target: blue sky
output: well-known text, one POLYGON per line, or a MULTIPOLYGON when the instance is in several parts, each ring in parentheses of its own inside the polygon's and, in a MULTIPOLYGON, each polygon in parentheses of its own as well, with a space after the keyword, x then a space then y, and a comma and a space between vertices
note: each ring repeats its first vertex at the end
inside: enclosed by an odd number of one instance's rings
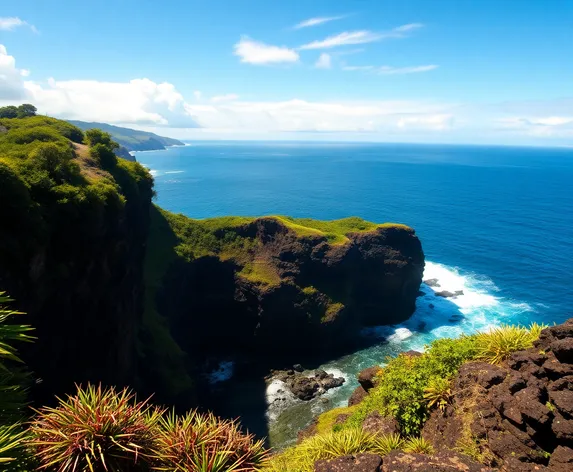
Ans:
POLYGON ((41 112, 60 117, 111 122, 158 131, 164 134, 193 139, 303 139, 573 145, 573 0, 445 0, 263 1, 197 0, 157 2, 126 0, 100 0, 91 4, 69 0, 20 0, 0 8, 0 104, 32 101, 41 112))

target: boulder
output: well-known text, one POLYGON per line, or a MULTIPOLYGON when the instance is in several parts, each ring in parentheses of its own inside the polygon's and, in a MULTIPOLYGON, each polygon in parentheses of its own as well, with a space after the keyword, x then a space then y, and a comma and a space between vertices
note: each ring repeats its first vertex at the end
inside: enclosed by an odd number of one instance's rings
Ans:
POLYGON ((359 454, 355 455, 349 455, 330 460, 319 460, 314 465, 314 472, 380 472, 380 467, 382 463, 382 459, 380 456, 373 454, 359 454))
POLYGON ((463 290, 457 290, 453 292, 445 290, 441 291, 434 292, 437 297, 438 296, 445 298, 452 298, 458 296, 464 295, 464 294, 463 290))
POLYGON ((433 279, 427 279, 423 281, 424 283, 430 287, 440 287, 439 282, 440 281, 436 278, 431 278, 433 279))
POLYGON ((555 356, 561 363, 572 364, 573 362, 573 338, 566 338, 562 339, 559 339, 551 343, 550 346, 551 351, 555 356))
POLYGON ((382 368, 378 366, 374 366, 365 369, 360 372, 357 377, 360 384, 366 392, 373 388, 376 384, 376 377, 382 372, 382 368))
POLYGON ((304 369, 301 364, 297 364, 293 365, 293 370, 297 372, 303 372, 304 370, 304 369))

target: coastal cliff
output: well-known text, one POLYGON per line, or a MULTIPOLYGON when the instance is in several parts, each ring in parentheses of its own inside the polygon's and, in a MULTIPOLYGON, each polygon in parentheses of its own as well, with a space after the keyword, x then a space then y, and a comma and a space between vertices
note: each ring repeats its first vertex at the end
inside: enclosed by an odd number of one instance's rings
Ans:
POLYGON ((86 133, 66 122, 40 116, 0 120, 0 287, 15 297, 35 328, 38 341, 23 348, 23 356, 38 380, 33 393, 40 399, 71 390, 74 383, 91 381, 134 386, 143 393, 157 392, 160 401, 193 405, 196 377, 210 357, 257 354, 261 364, 303 359, 320 353, 330 355, 353 344, 363 325, 400 323, 413 313, 424 266, 424 257, 419 239, 411 228, 395 224, 374 224, 355 217, 331 222, 275 216, 260 218, 233 217, 196 220, 166 212, 151 204, 154 180, 142 165, 120 159, 113 155, 114 143, 106 133, 86 133))
POLYGON ((345 344, 355 342, 358 329, 368 325, 394 324, 406 320, 413 313, 424 266, 424 257, 420 242, 411 228, 394 224, 373 224, 358 218, 349 218, 330 222, 274 216, 259 218, 221 218, 193 220, 180 215, 173 215, 156 208, 153 212, 149 253, 169 253, 169 248, 161 245, 176 243, 168 265, 161 261, 164 273, 155 289, 157 311, 169 320, 172 333, 184 351, 200 353, 267 353, 268 358, 298 360, 310 354, 339 351, 345 344), (192 337, 190 333, 201 333, 200 338, 192 337))

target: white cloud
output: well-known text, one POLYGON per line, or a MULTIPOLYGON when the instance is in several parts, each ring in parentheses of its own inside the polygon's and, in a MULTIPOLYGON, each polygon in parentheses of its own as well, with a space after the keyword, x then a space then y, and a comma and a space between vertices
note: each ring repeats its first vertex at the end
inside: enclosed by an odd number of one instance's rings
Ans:
POLYGON ((330 69, 332 66, 331 60, 331 56, 330 55, 326 53, 322 53, 319 57, 315 65, 316 68, 325 69, 330 69))
POLYGON ((16 67, 16 62, 13 56, 9 55, 4 45, 0 44, 0 100, 20 100, 26 96, 24 87, 23 76, 26 73, 16 67))
POLYGON ((201 100, 202 96, 202 92, 198 90, 195 90, 193 93, 194 96, 196 100, 201 100))
POLYGON ((235 55, 241 58, 241 62, 246 63, 260 65, 265 64, 288 63, 298 62, 299 58, 299 54, 295 50, 285 47, 264 44, 264 43, 252 40, 247 37, 243 37, 234 47, 235 51, 235 55))
POLYGON ((369 43, 391 38, 402 38, 407 37, 410 32, 422 27, 423 25, 419 23, 412 23, 397 27, 385 32, 374 32, 366 30, 349 32, 345 32, 332 36, 330 36, 323 40, 315 41, 304 45, 298 48, 302 50, 317 49, 324 49, 348 45, 352 45, 369 43))
POLYGON ((363 30, 364 31, 345 32, 329 37, 323 40, 311 42, 300 47, 301 50, 324 49, 342 46, 368 43, 380 40, 382 38, 381 34, 363 30))
POLYGON ((12 31, 19 27, 28 26, 34 33, 38 33, 38 31, 34 25, 31 25, 21 19, 17 17, 0 17, 0 31, 12 31))
POLYGON ((398 68, 390 66, 383 66, 378 68, 377 70, 380 75, 389 75, 408 74, 425 72, 433 70, 438 68, 438 65, 421 65, 423 66, 400 67, 398 68))
POLYGON ((342 69, 346 71, 369 71, 374 69, 375 67, 371 65, 367 65, 363 66, 343 66, 342 69))
POLYGON ((30 74, 31 73, 30 70, 26 69, 21 69, 20 72, 21 76, 24 77, 28 77, 30 74))
POLYGON ((316 17, 305 20, 299 23, 292 28, 299 29, 323 24, 329 22, 342 19, 347 16, 333 16, 331 17, 316 17))
POLYGON ((239 97, 239 95, 230 93, 232 94, 228 94, 217 96, 211 97, 211 101, 216 103, 220 102, 231 101, 236 101, 239 97))

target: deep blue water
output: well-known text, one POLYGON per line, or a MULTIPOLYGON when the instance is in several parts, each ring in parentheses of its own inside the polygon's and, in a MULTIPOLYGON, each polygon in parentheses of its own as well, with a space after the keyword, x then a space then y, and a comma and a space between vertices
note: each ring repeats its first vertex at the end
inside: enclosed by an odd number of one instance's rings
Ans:
MULTIPOLYGON (((438 277, 443 289, 464 289, 464 296, 452 301, 437 299, 429 287, 423 286, 426 296, 419 298, 417 313, 409 323, 390 329, 373 330, 370 335, 389 338, 391 342, 335 361, 326 367, 343 372, 349 380, 341 390, 329 394, 332 404, 341 404, 355 385, 353 375, 361 368, 383 361, 386 355, 400 349, 419 348, 435 337, 482 329, 499 323, 560 322, 573 315, 573 292, 571 280, 573 264, 573 149, 432 145, 220 142, 199 144, 157 152, 137 153, 137 159, 152 170, 156 178, 157 203, 166 209, 199 218, 233 214, 253 216, 272 214, 331 219, 355 215, 376 222, 398 222, 413 226, 422 242, 428 263, 425 278, 438 277)), ((293 432, 323 407, 317 403, 309 405, 273 403, 278 385, 269 389, 271 435, 275 424, 283 425, 277 444, 284 444, 284 426, 289 425, 293 432)), ((286 443, 292 439, 294 432, 287 433, 286 443)))

